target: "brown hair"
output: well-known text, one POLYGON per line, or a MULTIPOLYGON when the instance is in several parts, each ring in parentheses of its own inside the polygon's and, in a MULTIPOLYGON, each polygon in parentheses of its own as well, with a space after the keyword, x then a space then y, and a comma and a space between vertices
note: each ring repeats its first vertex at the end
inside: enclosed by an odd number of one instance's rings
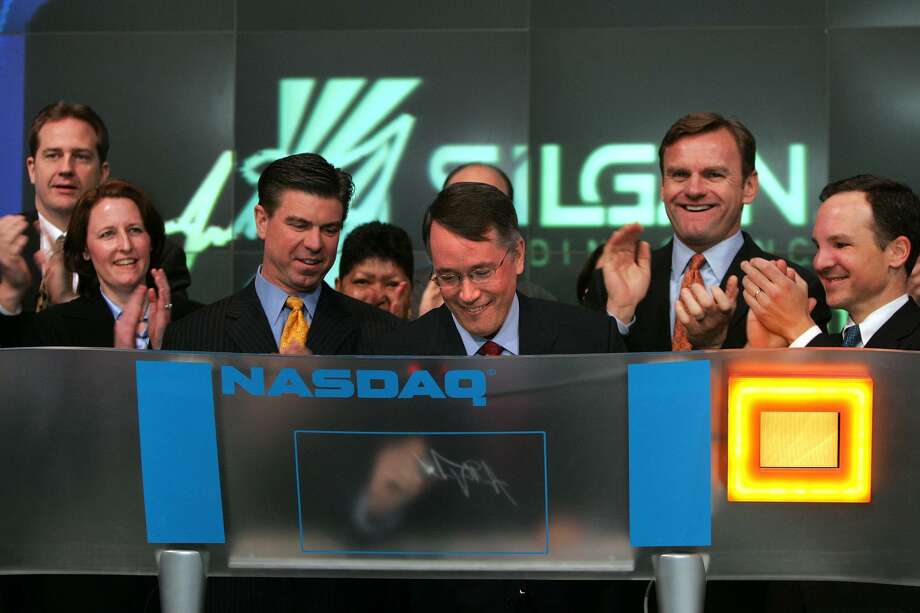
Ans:
POLYGON ((680 139, 689 136, 713 132, 722 129, 726 129, 731 133, 735 140, 742 158, 742 178, 746 179, 755 171, 756 143, 754 136, 746 126, 736 119, 726 118, 716 113, 710 112, 699 112, 688 114, 680 118, 671 126, 661 142, 658 153, 660 170, 663 176, 664 170, 663 162, 665 150, 680 139))
POLYGON ((918 247, 920 247, 920 197, 906 185, 874 175, 862 174, 830 183, 824 187, 819 197, 821 203, 837 194, 847 192, 860 192, 864 194, 870 206, 874 221, 874 235, 879 248, 884 249, 891 241, 900 236, 904 236, 910 241, 910 252, 905 264, 907 275, 911 273, 918 258, 918 247))
POLYGON ((449 231, 468 240, 480 242, 488 240, 486 236, 490 230, 494 229, 501 244, 512 249, 521 238, 516 212, 512 200, 505 194, 495 187, 479 183, 455 183, 442 190, 428 208, 423 219, 422 235, 426 250, 430 254, 429 242, 432 222, 437 222, 449 231))
POLYGON ((79 274, 79 295, 92 295, 100 285, 92 261, 84 258, 86 250, 89 221, 92 209, 102 200, 108 198, 126 198, 135 203, 141 215, 145 228, 151 240, 150 264, 147 272, 147 287, 155 286, 148 270, 160 267, 165 236, 165 229, 163 219, 148 198, 140 188, 126 181, 112 179, 86 192, 76 204, 69 223, 63 247, 63 255, 68 269, 79 274))
POLYGON ((343 210, 342 221, 344 222, 354 190, 354 186, 350 174, 333 166, 317 153, 299 153, 276 160, 264 169, 258 181, 259 203, 271 217, 278 206, 281 193, 287 190, 294 190, 324 198, 335 198, 341 203, 343 210))
POLYGON ((109 138, 108 131, 104 123, 97 113, 87 105, 62 101, 58 101, 41 109, 32 122, 28 136, 30 156, 35 157, 39 147, 39 132, 45 124, 69 118, 77 119, 85 122, 93 128, 97 136, 96 149, 101 163, 106 161, 109 149, 109 138))

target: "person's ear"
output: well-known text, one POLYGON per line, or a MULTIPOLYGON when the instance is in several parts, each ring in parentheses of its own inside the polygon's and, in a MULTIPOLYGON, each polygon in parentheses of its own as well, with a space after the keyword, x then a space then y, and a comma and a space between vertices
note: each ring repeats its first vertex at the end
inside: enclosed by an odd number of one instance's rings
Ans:
POLYGON ((911 249, 910 241, 907 237, 902 235, 890 241, 885 249, 889 267, 894 268, 899 268, 905 266, 906 262, 910 255, 911 249))

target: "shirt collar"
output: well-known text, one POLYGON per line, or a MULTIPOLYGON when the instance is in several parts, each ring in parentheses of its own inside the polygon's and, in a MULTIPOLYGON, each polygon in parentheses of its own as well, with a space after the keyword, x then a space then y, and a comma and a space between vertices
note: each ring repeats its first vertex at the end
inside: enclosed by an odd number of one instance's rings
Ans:
POLYGON ((39 212, 36 211, 38 216, 41 242, 41 250, 47 253, 50 252, 54 244, 65 232, 53 224, 39 212))
POLYGON ((519 302, 517 294, 515 294, 507 315, 502 325, 492 339, 471 335, 459 322, 451 312, 452 319, 464 345, 467 356, 475 355, 483 344, 489 339, 498 344, 511 355, 519 355, 519 302))
MULTIPOLYGON (((255 277, 255 289, 262 307, 269 321, 273 325, 282 317, 287 317, 284 313, 286 299, 289 294, 266 279, 262 274, 262 267, 260 266, 255 277)), ((322 287, 322 282, 311 292, 300 292, 296 294, 304 300, 304 307, 310 322, 312 322, 322 287)))
MULTIPOLYGON (((890 302, 880 307, 868 315, 862 323, 858 324, 862 346, 866 346, 871 338, 891 317, 891 316, 905 304, 909 298, 907 294, 903 294, 890 302)), ((848 314, 847 323, 844 329, 856 324, 848 314)))
MULTIPOLYGON (((717 279, 723 279, 736 255, 743 245, 744 239, 740 230, 731 236, 711 247, 703 252, 706 262, 717 279)), ((672 253, 672 278, 679 278, 684 272, 691 258, 696 252, 687 246, 675 235, 672 253)))

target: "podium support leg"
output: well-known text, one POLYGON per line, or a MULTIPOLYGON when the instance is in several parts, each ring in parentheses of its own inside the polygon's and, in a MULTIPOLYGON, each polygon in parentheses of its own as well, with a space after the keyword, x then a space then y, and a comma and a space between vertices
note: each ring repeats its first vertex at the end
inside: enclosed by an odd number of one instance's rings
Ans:
POLYGON ((706 573, 703 559, 700 554, 687 554, 667 553, 654 556, 653 560, 655 575, 658 610, 662 613, 703 613, 706 582, 706 573))
POLYGON ((157 557, 159 572, 158 577, 161 607, 161 613, 201 613, 204 609, 207 561, 207 553, 194 550, 168 550, 157 551, 157 557))

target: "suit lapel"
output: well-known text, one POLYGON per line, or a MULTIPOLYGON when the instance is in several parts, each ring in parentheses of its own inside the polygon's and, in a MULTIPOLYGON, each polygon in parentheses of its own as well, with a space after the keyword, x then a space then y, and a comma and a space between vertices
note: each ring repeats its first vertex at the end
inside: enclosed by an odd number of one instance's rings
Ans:
POLYGON ((320 296, 309 332, 306 346, 316 355, 340 355, 354 353, 356 345, 355 341, 359 332, 357 323, 346 308, 342 304, 341 295, 323 282, 320 296))
POLYGON ((641 301, 637 315, 637 326, 641 325, 646 331, 640 335, 648 341, 642 341, 642 346, 652 350, 668 351, 671 347, 670 320, 670 282, 673 241, 669 241, 666 245, 652 252, 652 272, 649 289, 645 300, 641 301))
POLYGON ((741 262, 756 257, 769 257, 766 253, 761 250, 747 233, 743 233, 744 242, 739 250, 735 255, 726 273, 720 282, 720 287, 725 290, 728 279, 734 274, 738 279, 739 296, 736 301, 736 307, 729 328, 730 330, 739 325, 745 326, 748 309, 748 307, 741 294, 742 287, 741 282, 745 276, 740 266, 741 262))
POLYGON ((920 323, 920 307, 909 297, 907 302, 892 315, 872 336, 865 348, 881 348, 896 349, 901 347, 901 341, 915 331, 920 323))
POLYGON ((466 356, 466 349, 461 338, 449 309, 446 304, 443 304, 435 310, 436 322, 435 330, 433 335, 429 342, 431 348, 430 355, 443 355, 466 356))
POLYGON ((87 297, 83 300, 75 301, 67 312, 65 316, 69 318, 91 321, 110 323, 113 324, 114 320, 112 313, 99 291, 92 295, 87 297))
POLYGON ((242 353, 277 353, 278 349, 266 316, 256 293, 254 282, 250 282, 245 288, 235 295, 226 312, 227 321, 226 330, 228 336, 242 353))
POLYGON ((62 306, 61 317, 68 322, 65 327, 72 331, 74 342, 88 344, 92 342, 92 346, 110 347, 114 345, 114 318, 111 311, 98 291, 92 295, 86 296, 62 306))
POLYGON ((35 227, 38 220, 38 212, 34 209, 23 214, 29 224, 26 231, 27 243, 24 249, 23 254, 31 274, 31 280, 29 289, 23 300, 23 310, 27 312, 34 312, 42 276, 41 271, 34 257, 35 253, 40 249, 40 231, 35 227))
POLYGON ((552 349, 555 345, 558 332, 557 326, 542 320, 538 311, 533 308, 533 304, 524 296, 518 293, 519 305, 519 322, 518 333, 519 355, 544 355, 553 353, 552 349))

